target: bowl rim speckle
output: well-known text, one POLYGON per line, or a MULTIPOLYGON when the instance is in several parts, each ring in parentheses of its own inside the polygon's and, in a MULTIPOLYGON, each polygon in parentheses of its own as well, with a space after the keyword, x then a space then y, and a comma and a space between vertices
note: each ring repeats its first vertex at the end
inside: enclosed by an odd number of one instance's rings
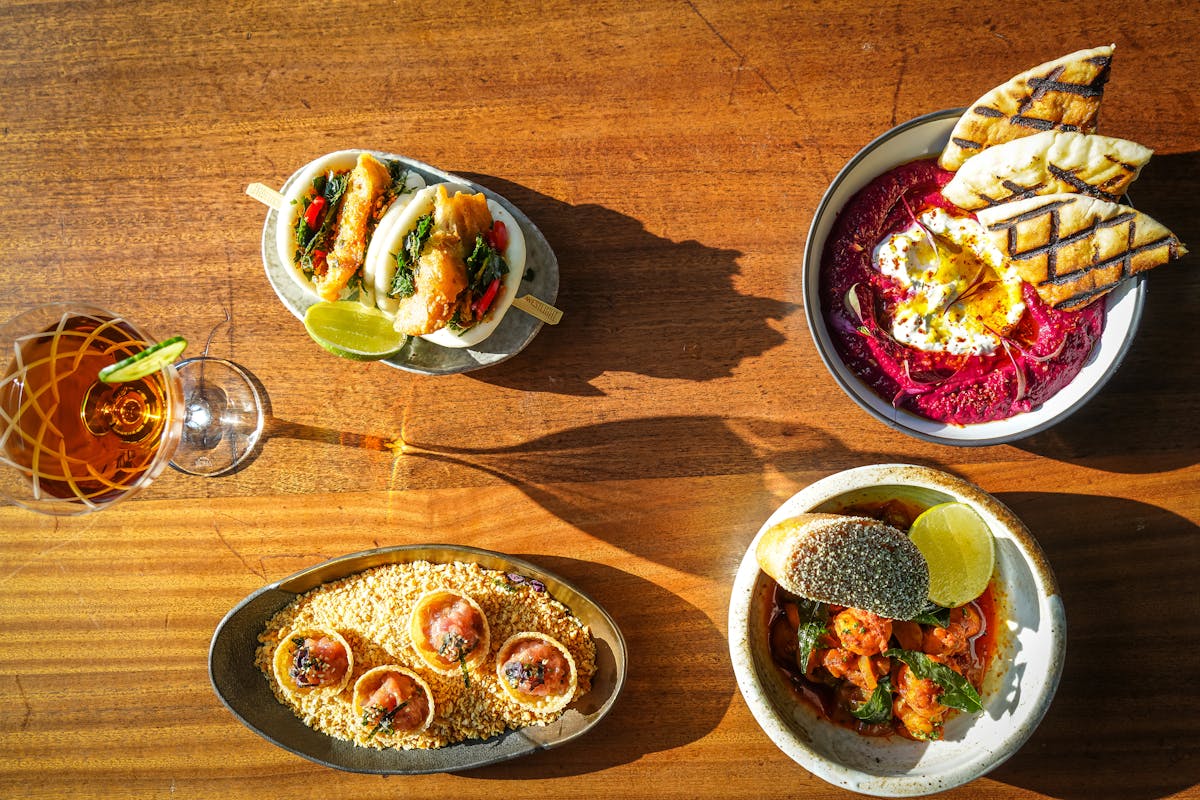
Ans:
MULTIPOLYGON (((731 594, 728 623, 730 653, 739 689, 757 723, 783 752, 813 774, 830 783, 863 794, 885 797, 920 796, 960 786, 990 771, 1016 752, 1029 738, 1048 710, 1061 677, 1066 647, 1065 612, 1054 573, 1034 537, 1012 511, 978 486, 940 470, 912 464, 878 464, 858 467, 829 475, 803 488, 779 506, 765 522, 750 543, 737 572, 731 594), (1018 558, 1027 568, 1033 591, 1022 593, 1036 607, 1026 612, 1015 612, 1015 601, 1000 601, 1007 614, 1029 613, 1035 620, 1006 619, 1014 653, 1025 652, 1021 661, 1001 662, 1005 647, 998 653, 985 683, 983 715, 960 715, 969 737, 973 726, 981 726, 975 737, 987 737, 984 748, 973 742, 950 740, 923 745, 898 738, 868 739, 820 718, 798 698, 784 706, 758 673, 774 674, 774 665, 758 663, 751 635, 753 615, 763 611, 753 603, 760 582, 770 580, 759 568, 754 550, 764 531, 779 521, 862 491, 888 486, 911 487, 971 504, 989 525, 998 541, 998 570, 1002 558, 1018 558), (918 752, 913 764, 905 771, 869 770, 835 754, 838 740, 860 743, 857 749, 868 751, 880 765, 893 748, 918 752)), ((1001 592, 1016 577, 1000 575, 998 582, 1001 592)))

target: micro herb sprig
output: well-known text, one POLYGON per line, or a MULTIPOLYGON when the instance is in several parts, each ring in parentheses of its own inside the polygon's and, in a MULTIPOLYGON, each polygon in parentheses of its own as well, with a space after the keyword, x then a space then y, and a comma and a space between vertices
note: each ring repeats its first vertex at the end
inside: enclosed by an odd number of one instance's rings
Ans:
POLYGON ((378 718, 371 730, 367 735, 368 740, 381 730, 385 733, 393 733, 392 721, 401 709, 405 708, 410 702, 406 700, 400 703, 394 708, 381 714, 382 709, 378 707, 369 707, 364 710, 362 721, 363 726, 371 724, 372 718, 378 718))

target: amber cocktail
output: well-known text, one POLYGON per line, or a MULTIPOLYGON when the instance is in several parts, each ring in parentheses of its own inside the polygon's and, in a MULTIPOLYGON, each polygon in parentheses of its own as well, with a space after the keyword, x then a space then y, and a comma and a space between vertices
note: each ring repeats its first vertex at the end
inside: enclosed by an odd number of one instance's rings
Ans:
MULTIPOLYGON (((115 314, 90 306, 61 304, 41 307, 18 316, 0 331, 0 344, 7 359, 0 385, 0 489, 13 503, 44 513, 72 515, 98 510, 133 494, 148 485, 176 455, 188 452, 182 470, 204 475, 226 471, 245 456, 262 429, 256 389, 250 385, 252 415, 249 423, 232 419, 224 390, 182 379, 179 370, 171 365, 144 377, 116 384, 99 381, 99 371, 155 344, 131 322, 115 314), (212 414, 209 401, 218 396, 222 402, 221 414, 212 414), (217 459, 224 465, 221 469, 197 469, 217 459), (196 442, 211 452, 194 453, 196 442), (221 441, 234 448, 233 452, 222 451, 221 441)), ((208 359, 194 359, 177 365, 199 364, 191 370, 206 378, 208 359)))

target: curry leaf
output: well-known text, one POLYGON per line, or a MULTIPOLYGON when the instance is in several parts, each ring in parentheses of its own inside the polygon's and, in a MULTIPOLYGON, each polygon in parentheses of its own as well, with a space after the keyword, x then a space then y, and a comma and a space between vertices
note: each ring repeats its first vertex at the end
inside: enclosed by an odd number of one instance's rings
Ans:
POLYGON ((801 669, 807 670, 807 666, 813 652, 818 649, 819 642, 822 636, 829 633, 828 623, 828 612, 823 604, 805 599, 797 599, 796 603, 800 616, 800 624, 798 628, 798 658, 797 662, 801 669))
POLYGON ((810 622, 801 624, 798 630, 798 664, 807 671, 807 666, 813 652, 817 649, 820 638, 828 632, 828 626, 818 622, 810 622))
POLYGON ((890 679, 885 675, 879 679, 871 696, 867 701, 857 707, 851 709, 851 713, 855 718, 870 724, 877 724, 889 721, 892 716, 892 693, 890 679))
POLYGON ((944 628, 948 626, 951 609, 942 607, 930 601, 926 605, 918 615, 913 617, 911 621, 925 625, 931 625, 944 628))
POLYGON ((979 712, 983 710, 981 698, 976 690, 965 677, 947 666, 931 659, 927 654, 916 651, 897 649, 889 649, 884 655, 898 660, 907 665, 917 678, 929 680, 944 690, 938 700, 945 706, 969 712, 979 712))
POLYGON ((393 277, 392 284, 388 292, 389 297, 407 298, 412 296, 416 291, 414 276, 414 271, 410 265, 404 263, 401 256, 398 252, 396 255, 397 267, 393 277))

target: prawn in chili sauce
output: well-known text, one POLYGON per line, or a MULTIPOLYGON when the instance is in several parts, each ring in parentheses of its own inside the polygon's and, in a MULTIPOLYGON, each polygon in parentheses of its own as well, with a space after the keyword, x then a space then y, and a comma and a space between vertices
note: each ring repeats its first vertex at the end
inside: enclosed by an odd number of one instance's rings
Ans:
MULTIPOLYGON (((826 718, 866 736, 898 735, 922 741, 940 740, 945 723, 957 710, 949 705, 946 683, 929 677, 932 671, 958 685, 977 698, 994 652, 997 628, 994 589, 990 583, 980 596, 962 607, 951 609, 932 608, 915 620, 893 620, 859 609, 819 603, 794 596, 776 585, 768 611, 767 628, 773 662, 798 696, 826 718), (922 676, 907 663, 917 661, 921 667, 922 676)), ((878 518, 906 530, 922 509, 897 500, 881 503, 857 505, 845 512, 878 518)))

